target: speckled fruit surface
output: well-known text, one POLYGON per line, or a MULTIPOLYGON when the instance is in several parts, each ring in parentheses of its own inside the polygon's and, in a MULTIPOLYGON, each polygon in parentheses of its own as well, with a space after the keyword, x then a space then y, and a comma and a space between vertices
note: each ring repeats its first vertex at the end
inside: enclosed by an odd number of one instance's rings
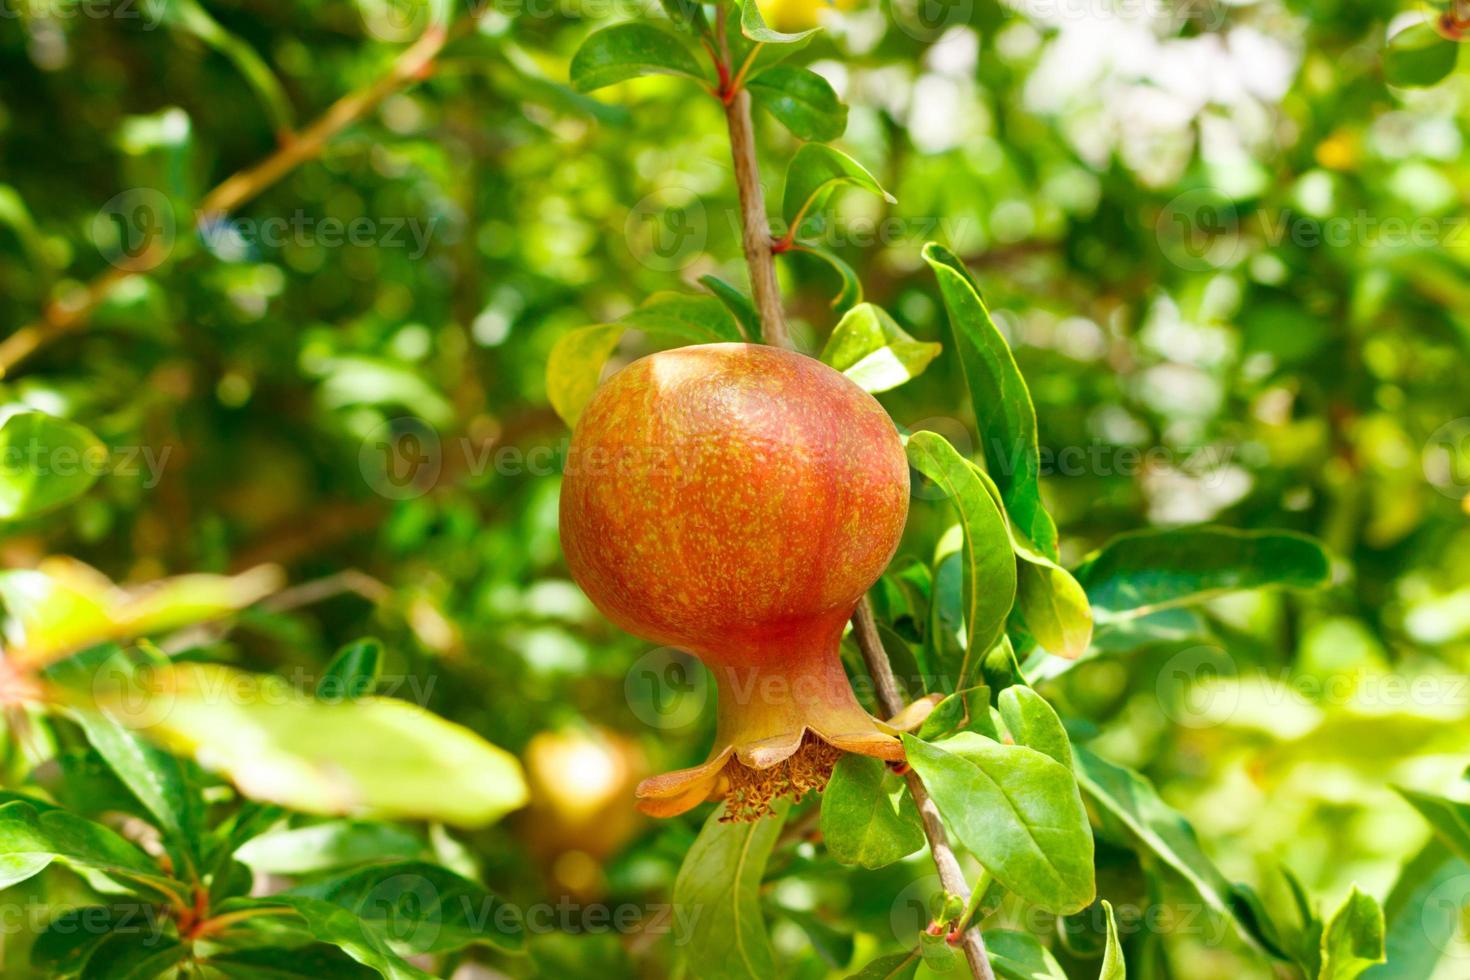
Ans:
POLYGON ((571 574, 599 609, 619 626, 652 642, 689 649, 710 667, 718 685, 720 719, 716 745, 706 765, 649 779, 639 789, 643 809, 656 814, 678 813, 729 787, 731 761, 758 771, 786 764, 813 735, 840 750, 900 758, 898 743, 858 706, 836 653, 845 621, 894 554, 908 513, 908 473, 903 448, 892 422, 877 401, 836 371, 807 356, 761 345, 718 344, 674 349, 637 360, 604 383, 580 417, 573 434, 561 496, 561 538, 571 574))

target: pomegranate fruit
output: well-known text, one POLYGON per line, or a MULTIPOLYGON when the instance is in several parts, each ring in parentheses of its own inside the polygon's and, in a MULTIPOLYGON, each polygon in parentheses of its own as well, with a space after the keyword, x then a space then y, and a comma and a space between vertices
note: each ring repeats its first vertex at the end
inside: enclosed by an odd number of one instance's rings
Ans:
POLYGON ((840 662, 838 641, 857 603, 891 560, 907 517, 909 483, 905 454, 894 425, 876 400, 834 369, 806 356, 766 346, 728 343, 680 348, 645 357, 624 368, 600 387, 574 427, 560 503, 561 538, 571 575, 600 610, 617 625, 649 641, 690 650, 710 668, 718 690, 717 741, 704 765, 645 779, 637 789, 640 809, 655 816, 675 816, 712 797, 726 797, 728 819, 755 819, 779 796, 821 789, 842 751, 898 760, 903 752, 891 729, 869 716, 857 701, 840 662))

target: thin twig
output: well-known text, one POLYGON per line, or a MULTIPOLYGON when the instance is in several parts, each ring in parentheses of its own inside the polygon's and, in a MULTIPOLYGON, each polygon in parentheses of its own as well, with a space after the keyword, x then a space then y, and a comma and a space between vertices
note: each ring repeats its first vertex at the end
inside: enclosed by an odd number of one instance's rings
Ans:
POLYGON ((749 91, 741 88, 726 107, 734 167, 742 214, 742 244, 747 260, 752 289, 761 320, 763 338, 767 343, 789 349, 793 347, 784 316, 771 250, 771 235, 757 165, 749 91))
MULTIPOLYGON (((443 47, 472 28, 476 15, 469 15, 447 30, 442 24, 433 24, 396 58, 389 70, 373 83, 339 99, 323 115, 299 133, 287 137, 281 147, 260 163, 229 177, 205 195, 197 207, 192 228, 221 219, 273 185, 298 166, 319 156, 329 141, 397 91, 427 76, 443 47)), ((0 378, 9 374, 18 364, 49 343, 85 325, 92 314, 114 287, 140 273, 142 269, 113 267, 97 275, 85 288, 51 302, 40 319, 20 328, 0 342, 0 378)))
MULTIPOLYGON (((905 778, 920 814, 933 859, 945 891, 961 898, 968 904, 971 892, 963 871, 948 840, 947 833, 937 808, 917 774, 909 769, 905 778)), ((855 636, 868 671, 875 683, 879 706, 888 717, 896 716, 905 705, 886 653, 883 649, 870 603, 864 596, 853 618, 855 636)), ((978 980, 995 980, 979 927, 972 921, 962 934, 961 943, 973 976, 978 980)))

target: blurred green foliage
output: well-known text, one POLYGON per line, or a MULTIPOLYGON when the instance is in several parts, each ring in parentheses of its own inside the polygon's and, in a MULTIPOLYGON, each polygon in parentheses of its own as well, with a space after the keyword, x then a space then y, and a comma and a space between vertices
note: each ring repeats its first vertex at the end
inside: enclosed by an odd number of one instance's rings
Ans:
MULTIPOLYGON (((567 578, 556 537, 558 469, 568 438, 544 388, 548 352, 568 330, 618 320, 656 292, 745 277, 723 111, 687 79, 653 77, 583 96, 567 84, 571 55, 593 30, 647 10, 610 2, 496 3, 432 65, 227 219, 193 230, 207 189, 276 152, 288 116, 300 124, 384 75, 431 14, 424 8, 267 0, 260 3, 6 4, 0 34, 0 330, 18 332, 112 269, 131 271, 80 324, 58 333, 0 381, 6 413, 34 410, 84 425, 108 448, 94 484, 70 505, 7 526, 0 561, 14 569, 70 554, 124 583, 281 564, 300 601, 254 606, 207 640, 210 658, 315 684, 340 646, 366 634, 382 638, 381 688, 419 702, 526 760, 537 808, 490 830, 432 832, 385 855, 434 858, 526 908, 575 896, 569 926, 531 936, 529 958, 469 953, 517 976, 666 976, 680 950, 656 927, 616 937, 580 918, 594 902, 655 918, 700 824, 635 822, 627 813, 636 776, 698 761, 712 736, 713 714, 662 728, 657 701, 671 661, 605 623, 567 578)), ((938 431, 976 459, 984 452, 923 243, 943 241, 973 270, 1030 386, 1039 424, 1043 489, 1069 568, 1119 531, 1202 522, 1313 533, 1338 559, 1327 592, 1233 595, 1101 631, 1087 660, 1041 685, 1079 740, 1150 777, 1231 880, 1251 882, 1273 909, 1294 907, 1288 865, 1306 893, 1336 909, 1353 884, 1386 899, 1406 862, 1429 859, 1430 826, 1391 786, 1456 795, 1470 743, 1470 164, 1467 75, 1405 74, 1384 60, 1390 31, 1422 23, 1430 4, 1301 0, 1030 4, 959 0, 937 20, 901 0, 846 11, 791 58, 828 78, 850 110, 842 147, 898 199, 844 193, 814 237, 855 270, 865 295, 917 341, 946 345, 920 379, 879 395, 900 426, 938 431)), ((924 861, 842 872, 805 843, 788 853, 770 892, 776 946, 794 977, 842 976, 911 939, 894 925, 930 868, 924 861), (828 966, 812 917, 857 934, 858 954, 828 966)), ((1268 962, 1124 848, 1099 844, 1099 890, 1113 901, 1137 976, 1270 977, 1268 962), (1173 928, 1140 931, 1139 911, 1165 909, 1173 928)), ((821 258, 792 252, 776 259, 799 345, 816 353, 837 322, 838 277, 821 258)), ((1046 936, 1070 976, 1096 976, 1105 920, 1053 920, 1005 906, 998 915, 1046 936)), ((929 561, 953 514, 935 495, 916 497, 903 561, 929 561)), ((756 115, 768 202, 798 143, 770 114, 756 115)), ((82 901, 79 879, 52 870, 6 894, 52 904, 82 901)), ((1452 928, 1420 962, 1438 980, 1459 980, 1470 949, 1452 928)), ((11 729, 7 789, 36 790, 31 743, 11 729)), ((32 931, 5 934, 5 975, 22 975, 32 931)), ((621 364, 660 342, 633 329, 614 355, 621 364)), ((1452 67, 1460 49, 1440 39, 1429 50, 1452 67)), ((1430 977, 1392 964, 1386 966, 1372 977, 1430 977)))

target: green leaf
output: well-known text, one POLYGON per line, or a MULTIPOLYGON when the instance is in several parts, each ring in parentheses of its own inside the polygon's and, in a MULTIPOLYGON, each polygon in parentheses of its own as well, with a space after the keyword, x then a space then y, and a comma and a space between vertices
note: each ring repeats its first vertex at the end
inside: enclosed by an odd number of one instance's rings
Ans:
POLYGON ((681 40, 659 29, 643 23, 623 23, 595 32, 585 41, 572 58, 569 75, 573 86, 578 92, 587 92, 635 77, 659 74, 681 75, 703 81, 704 73, 693 55, 681 40))
POLYGON ((476 883, 436 865, 416 860, 372 865, 360 870, 295 887, 284 895, 309 898, 332 903, 354 914, 365 927, 380 935, 401 956, 453 951, 479 943, 507 952, 517 952, 524 946, 524 926, 518 909, 495 896, 476 883))
POLYGON ((908 760, 918 773, 956 837, 1000 883, 1024 899, 1058 914, 1072 913, 1091 904, 1095 896, 1092 833, 1075 779, 1067 768, 1046 755, 1024 746, 1002 745, 975 733, 964 732, 936 744, 925 743, 905 734, 903 738, 908 760))
POLYGON ((936 274, 975 413, 987 470, 999 486, 1010 518, 1043 555, 1055 561, 1057 538, 1054 522, 1043 506, 1040 493, 1040 462, 1036 416, 1028 389, 1006 341, 994 323, 982 297, 962 262, 951 251, 935 243, 925 245, 922 256, 936 274))
POLYGON ((330 815, 367 814, 390 818, 430 819, 465 827, 483 826, 526 803, 527 790, 518 760, 468 730, 404 701, 378 697, 328 704, 300 694, 281 678, 244 673, 219 665, 183 663, 154 673, 128 692, 104 692, 103 707, 118 721, 167 746, 194 754, 203 764, 228 776, 246 795, 306 812, 330 815))
POLYGON ((173 968, 189 957, 190 949, 171 936, 162 936, 143 931, 118 931, 107 934, 86 959, 85 965, 80 975, 81 980, 153 980, 170 974, 173 968))
MULTIPOLYGON (((863 188, 894 204, 895 199, 887 193, 870 173, 852 158, 833 148, 820 143, 804 143, 787 166, 783 199, 783 215, 787 223, 788 235, 794 238, 799 234, 802 225, 826 200, 837 187, 847 185, 863 188)), ((747 4, 747 10, 755 5, 747 4)))
POLYGON ((313 938, 341 949, 353 960, 370 968, 388 980, 433 980, 432 975, 419 969, 397 954, 382 935, 370 927, 369 923, 353 913, 332 902, 308 896, 282 893, 265 898, 236 898, 225 901, 213 910, 217 916, 247 911, 276 910, 301 922, 313 938))
POLYGON ((548 356, 546 379, 548 397, 557 413, 569 426, 573 425, 595 393, 603 367, 628 329, 633 328, 696 343, 744 340, 739 326, 722 298, 661 291, 651 296, 637 308, 614 322, 575 329, 559 338, 548 356))
POLYGON ((1396 791, 1416 809, 1430 824, 1439 838, 1462 860, 1470 862, 1470 805, 1446 798, 1401 787, 1395 787, 1396 791))
POLYGON ((570 331, 557 340, 548 357, 546 376, 547 395, 555 411, 568 426, 573 426, 596 391, 603 366, 615 350, 627 328, 621 322, 584 327, 570 331))
POLYGON ((1460 46, 1439 34, 1430 23, 1416 23, 1394 35, 1388 42, 1383 63, 1385 80, 1391 85, 1402 87, 1426 87, 1436 85, 1455 70, 1460 46))
POLYGON ((925 430, 913 434, 908 440, 907 453, 910 463, 942 489, 958 509, 963 530, 963 609, 967 639, 964 660, 958 673, 958 688, 968 687, 973 665, 1000 638, 1016 594, 1017 572, 1005 519, 974 469, 942 436, 925 430))
POLYGON ((769 69, 747 84, 757 104, 763 107, 800 139, 827 142, 841 137, 847 126, 848 108, 839 99, 829 82, 820 75, 805 67, 781 65, 769 69))
POLYGON ((255 837, 235 851, 235 857, 258 872, 288 875, 297 875, 336 869, 391 858, 416 858, 426 851, 424 843, 412 833, 388 824, 339 820, 274 832, 255 837))
POLYGON ((851 308, 837 324, 820 354, 820 359, 846 375, 865 390, 874 393, 892 389, 919 375, 940 352, 941 344, 918 341, 908 334, 880 307, 865 303, 851 308))
POLYGON ((999 741, 999 733, 995 730, 990 713, 990 694, 988 686, 980 685, 946 696, 938 702, 914 735, 922 740, 931 741, 961 729, 976 731, 999 741))
POLYGON ((1376 900, 1362 892, 1354 885, 1344 902, 1328 921, 1322 937, 1322 965, 1317 980, 1353 980, 1370 967, 1385 961, 1385 924, 1383 912, 1376 900))
POLYGON ((743 13, 741 3, 730 4, 726 18, 727 36, 731 63, 737 67, 738 72, 743 65, 745 80, 747 85, 773 67, 787 60, 808 46, 815 36, 815 31, 801 36, 799 40, 787 43, 766 43, 752 40, 742 32, 741 21, 743 13))
POLYGON ((14 621, 8 657, 34 670, 67 654, 107 641, 142 635, 157 635, 189 624, 218 618, 254 602, 279 588, 280 570, 264 566, 236 576, 197 574, 168 578, 133 589, 121 589, 94 569, 72 558, 56 557, 45 559, 37 568, 0 572, 0 596, 14 621))
POLYGON ((376 687, 380 673, 383 650, 381 643, 377 639, 365 638, 346 645, 329 662, 315 688, 316 697, 325 700, 353 700, 371 694, 376 687))
POLYGON ((1018 576, 1017 607, 1026 628, 1046 651, 1070 660, 1080 658, 1091 642, 1093 621, 1087 594, 1072 575, 1039 552, 1031 551, 1023 555, 1018 547, 1018 576))
POLYGON ((997 930, 984 931, 983 937, 992 966, 997 976, 1009 980, 1067 980, 1067 976, 1048 949, 1042 945, 1032 934, 1010 930, 997 930))
POLYGON ((1059 717, 1050 704, 1032 688, 1022 685, 1014 685, 1003 690, 998 699, 998 708, 1005 724, 1015 742, 1042 752, 1070 770, 1073 766, 1070 741, 1059 717))
POLYGON ((1282 531, 1247 531, 1211 526, 1143 530, 1117 535, 1074 570, 1100 622, 1127 619, 1194 603, 1233 591, 1280 587, 1310 590, 1330 583, 1330 561, 1321 544, 1308 536, 1282 531))
POLYGON ((1470 899, 1470 864, 1455 855, 1437 839, 1433 839, 1406 864, 1385 903, 1387 965, 1371 967, 1362 975, 1370 980, 1397 980, 1404 977, 1433 977, 1440 966, 1456 956, 1455 938, 1460 931, 1462 910, 1470 899))
POLYGON ((197 844, 203 821, 204 803, 197 789, 190 784, 183 765, 179 760, 107 718, 89 712, 74 712, 72 716, 86 733, 88 740, 112 770, 155 819, 177 863, 183 868, 196 868, 200 859, 197 844))
POLYGON ((678 28, 697 34, 709 34, 710 27, 704 11, 703 5, 696 0, 660 0, 661 5, 671 21, 678 28))
POLYGON ((759 315, 750 297, 741 290, 711 273, 700 277, 699 281, 715 295, 737 321, 745 335, 752 340, 759 340, 762 336, 759 315))
POLYGON ((30 950, 30 965, 36 975, 51 978, 70 978, 80 975, 92 955, 115 929, 129 929, 162 938, 161 931, 166 920, 159 909, 134 903, 111 906, 87 906, 57 909, 44 929, 40 932, 30 950))
POLYGON ((942 975, 957 974, 961 972, 964 962, 959 950, 949 944, 947 934, 931 934, 926 930, 919 933, 919 950, 928 973, 942 975))
POLYGON ((846 980, 912 980, 922 959, 920 952, 916 949, 907 952, 887 955, 871 962, 859 972, 848 976, 846 980))
POLYGON ((782 803, 774 814, 749 823, 721 823, 722 808, 711 814, 685 858, 676 879, 673 894, 675 906, 689 912, 689 933, 676 936, 688 958, 691 974, 705 980, 765 980, 776 975, 774 955, 761 913, 759 891, 764 869, 783 826, 787 807, 782 803))
MULTIPOLYGON (((1012 550, 1016 557, 1018 582, 1016 608, 1021 624, 1028 629, 1044 651, 1069 660, 1079 659, 1091 642, 1093 625, 1092 614, 1085 591, 1072 575, 1040 551, 1022 530, 1007 520, 1012 550)), ((1001 510, 1005 506, 1002 494, 990 475, 975 465, 975 471, 1001 510)))
POLYGON ((1146 854, 1160 861, 1180 874, 1209 907, 1239 923, 1239 919, 1230 900, 1231 885, 1201 848, 1195 829, 1177 812, 1164 803, 1151 783, 1140 774, 1102 759, 1081 746, 1074 746, 1074 766, 1082 791, 1111 818, 1124 827, 1146 854))
POLYGON ((372 980, 382 975, 358 963, 334 946, 317 943, 297 948, 251 948, 211 954, 208 960, 209 968, 235 980, 372 980))
POLYGON ((890 776, 887 766, 879 759, 847 753, 837 764, 822 797, 820 827, 827 850, 840 863, 874 869, 885 867, 921 849, 925 839, 917 810, 901 780, 890 776))
POLYGON ((698 343, 726 341, 739 342, 746 340, 726 304, 717 297, 668 291, 654 293, 634 310, 619 319, 620 324, 647 332, 660 333, 698 343))
POLYGON ((0 888, 9 887, 38 873, 54 860, 73 868, 95 871, 131 886, 138 886, 158 896, 175 897, 180 887, 162 872, 155 863, 131 843, 106 827, 58 809, 40 809, 26 802, 14 801, 0 805, 0 857, 5 859, 0 875, 0 888))
POLYGON ((860 302, 863 296, 861 283, 855 270, 832 250, 822 246, 804 243, 792 245, 789 251, 806 253, 822 259, 837 272, 842 288, 830 303, 834 309, 847 309, 860 302))
POLYGON ((750 40, 766 44, 790 44, 799 42, 815 34, 818 29, 814 28, 794 33, 785 33, 774 30, 766 25, 755 0, 743 0, 741 7, 741 34, 750 40))
POLYGON ((0 520, 19 520, 37 515, 64 505, 84 493, 95 481, 108 459, 108 450, 89 430, 75 423, 34 411, 22 411, 8 416, 0 426, 0 520))
POLYGON ((1101 902, 1106 918, 1107 942, 1098 980, 1126 980, 1126 965, 1119 937, 1117 923, 1113 907, 1106 899, 1101 902))

